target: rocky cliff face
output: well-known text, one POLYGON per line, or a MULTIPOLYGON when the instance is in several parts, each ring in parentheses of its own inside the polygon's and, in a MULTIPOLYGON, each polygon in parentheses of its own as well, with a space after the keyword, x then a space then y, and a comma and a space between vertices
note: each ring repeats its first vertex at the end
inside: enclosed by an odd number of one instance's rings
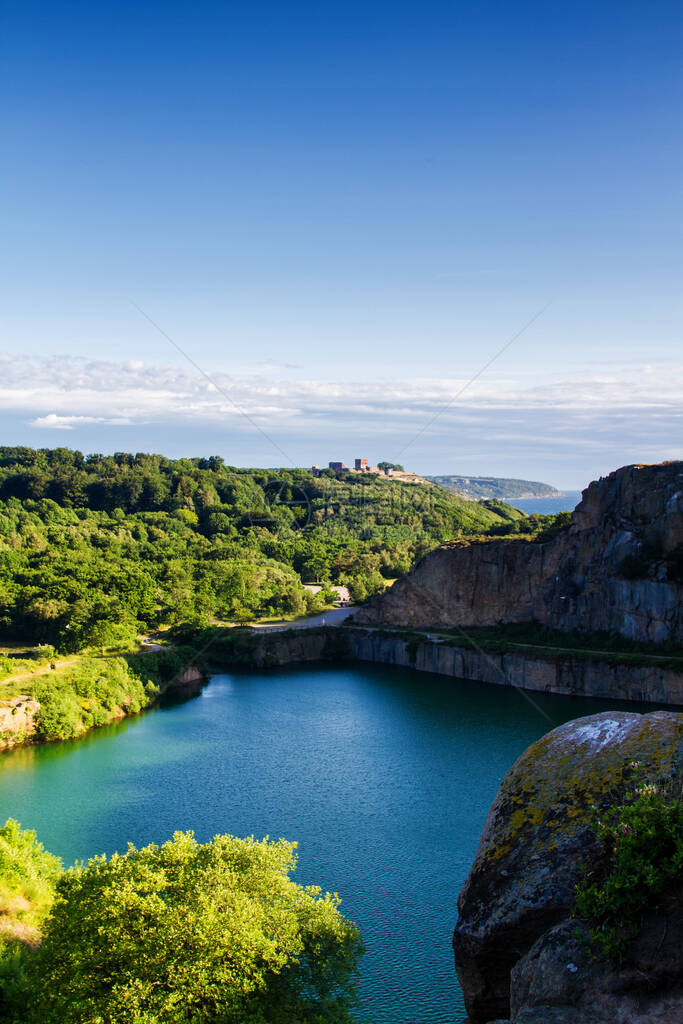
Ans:
POLYGON ((659 1024, 668 1024, 683 1019, 683 892, 668 895, 658 908, 644 915, 639 936, 632 946, 630 963, 627 969, 616 970, 605 959, 591 959, 588 930, 584 923, 567 919, 544 934, 512 970, 510 980, 511 1024, 659 1024))
MULTIPOLYGON (((515 1024, 547 1024, 551 1022, 610 1024, 615 1021, 663 1021, 677 1018, 624 1016, 629 999, 642 1005, 643 974, 628 978, 610 977, 605 963, 589 970, 588 956, 575 948, 574 923, 558 930, 573 908, 575 887, 582 874, 582 864, 597 851, 591 821, 594 807, 605 808, 633 785, 633 761, 638 760, 640 777, 651 781, 669 778, 683 771, 683 715, 663 711, 644 715, 622 712, 609 712, 569 722, 536 742, 518 759, 501 785, 485 825, 473 866, 458 901, 459 915, 453 938, 456 967, 471 1021, 477 1024, 508 1017, 511 1007, 515 1024)), ((668 977, 657 990, 653 977, 649 1002, 666 1007, 673 998, 668 977)), ((671 951, 674 974, 683 968, 680 946, 674 951, 659 949, 663 962, 671 951)), ((644 938, 642 951, 634 951, 644 964, 656 954, 644 938)), ((662 938, 662 920, 650 929, 662 938)), ((680 922, 671 935, 680 935, 680 922)))
POLYGON ((4 749, 18 744, 31 737, 35 731, 35 716, 40 707, 39 703, 26 695, 19 695, 0 705, 0 749, 4 749))
POLYGON ((348 655, 358 660, 408 667, 452 677, 546 693, 679 705, 683 705, 683 672, 660 665, 637 665, 571 656, 556 657, 544 656, 539 652, 516 652, 496 653, 469 649, 452 642, 427 639, 412 643, 399 635, 392 636, 383 631, 347 630, 348 655))
POLYGON ((535 621, 554 629, 615 632, 633 640, 661 642, 683 638, 683 461, 649 466, 627 466, 590 485, 572 516, 571 528, 545 543, 498 542, 470 545, 448 544, 428 554, 410 574, 353 616, 356 623, 372 625, 443 626, 494 625, 501 623, 535 621))
POLYGON ((324 627, 300 629, 293 628, 282 630, 270 630, 252 629, 249 634, 236 637, 234 643, 225 647, 217 646, 208 651, 208 661, 218 670, 226 665, 251 669, 257 669, 320 661, 341 661, 351 655, 348 639, 344 632, 334 627, 324 627))

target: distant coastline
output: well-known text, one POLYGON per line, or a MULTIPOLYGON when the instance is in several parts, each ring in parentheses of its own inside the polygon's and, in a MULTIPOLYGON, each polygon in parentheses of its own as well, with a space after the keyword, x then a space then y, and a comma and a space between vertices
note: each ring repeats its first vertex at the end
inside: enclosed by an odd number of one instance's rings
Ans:
POLYGON ((517 499, 554 498, 564 497, 563 492, 548 484, 538 481, 532 481, 514 478, 480 477, 448 474, 426 477, 432 482, 472 500, 497 499, 508 501, 517 499))

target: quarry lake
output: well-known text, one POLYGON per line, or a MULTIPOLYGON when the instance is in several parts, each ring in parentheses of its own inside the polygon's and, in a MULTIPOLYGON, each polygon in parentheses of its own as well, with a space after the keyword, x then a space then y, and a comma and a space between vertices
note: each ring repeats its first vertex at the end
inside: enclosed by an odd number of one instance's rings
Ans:
POLYGON ((44 844, 68 863, 100 853, 167 839, 175 829, 193 829, 202 842, 220 832, 297 840, 300 848, 296 880, 341 893, 343 911, 360 926, 367 949, 362 965, 360 1020, 372 1024, 451 1024, 465 1016, 452 965, 450 941, 457 915, 456 898, 471 864, 488 809, 503 775, 528 744, 565 720, 619 706, 603 701, 532 695, 551 723, 518 692, 406 670, 361 665, 320 666, 216 675, 198 698, 161 708, 71 743, 19 749, 3 755, 0 764, 0 813, 36 830, 44 844))

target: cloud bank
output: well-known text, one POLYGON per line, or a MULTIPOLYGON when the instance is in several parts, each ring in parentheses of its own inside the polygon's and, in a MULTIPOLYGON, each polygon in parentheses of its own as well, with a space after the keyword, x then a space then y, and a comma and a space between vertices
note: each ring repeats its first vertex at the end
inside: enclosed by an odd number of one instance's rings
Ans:
POLYGON ((448 471, 456 462, 468 472, 475 472, 466 459, 504 455, 508 459, 520 455, 508 474, 531 459, 551 466, 554 459, 569 465, 571 449, 577 463, 589 453, 603 453, 608 461, 653 461, 680 456, 679 440, 683 435, 683 366, 666 363, 588 368, 587 374, 559 379, 489 376, 475 381, 454 403, 443 409, 468 382, 466 378, 307 380, 276 376, 272 367, 264 366, 260 374, 236 376, 209 372, 214 384, 193 371, 166 364, 146 365, 139 360, 120 363, 63 356, 43 359, 0 354, 0 406, 23 431, 24 443, 38 443, 30 438, 44 431, 74 435, 111 437, 110 447, 116 447, 117 430, 129 442, 133 428, 138 450, 149 446, 144 440, 158 428, 220 436, 237 448, 243 443, 247 462, 256 427, 275 440, 269 464, 273 464, 276 446, 292 445, 298 459, 303 446, 309 454, 301 462, 351 456, 344 446, 364 442, 378 447, 370 456, 390 458, 438 413, 438 418, 408 450, 424 472, 448 471))

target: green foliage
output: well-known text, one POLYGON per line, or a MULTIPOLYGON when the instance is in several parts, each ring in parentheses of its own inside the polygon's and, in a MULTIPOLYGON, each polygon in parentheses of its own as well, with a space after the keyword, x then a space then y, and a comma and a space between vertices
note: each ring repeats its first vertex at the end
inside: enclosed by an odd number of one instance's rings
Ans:
POLYGON ((58 858, 44 850, 34 831, 22 829, 16 820, 8 819, 0 829, 0 938, 6 938, 8 933, 13 935, 15 924, 22 922, 32 927, 38 924, 47 911, 52 901, 56 881, 61 872, 61 863, 58 858))
MULTIPOLYGON (((42 645, 33 649, 16 645, 11 648, 5 648, 0 657, 0 681, 7 676, 18 676, 31 674, 41 670, 49 668, 55 659, 56 653, 52 645, 42 645)), ((3 693, 8 693, 5 689, 3 693)))
POLYGON ((62 869, 59 859, 46 851, 38 841, 35 832, 22 829, 16 821, 9 819, 0 829, 0 1019, 9 1020, 9 1007, 24 984, 28 944, 35 943, 40 936, 40 929, 54 898, 55 886, 62 869))
POLYGON ((40 945, 29 961, 25 998, 27 1024, 235 1024, 343 1024, 351 1021, 355 976, 362 947, 357 929, 339 913, 339 897, 296 885, 289 876, 295 865, 294 844, 219 836, 200 846, 191 833, 178 833, 161 847, 129 848, 127 854, 96 857, 67 871, 58 882, 56 899, 40 945))
POLYGON ((610 957, 619 967, 627 960, 629 941, 637 934, 640 919, 644 912, 655 908, 663 893, 681 878, 683 870, 683 801, 680 783, 659 785, 645 782, 639 785, 626 801, 596 818, 595 827, 603 853, 576 890, 577 911, 591 922, 590 940, 594 948, 610 957))
POLYGON ((489 537, 519 537, 542 543, 551 540, 559 533, 569 528, 571 524, 571 512, 564 512, 553 515, 533 514, 521 520, 510 516, 505 512, 511 508, 494 499, 479 503, 483 506, 496 511, 507 521, 492 526, 489 531, 489 537))
POLYGON ((124 658, 79 658, 76 664, 54 674, 37 677, 29 688, 32 697, 41 704, 35 718, 38 738, 45 740, 60 740, 72 738, 92 727, 103 725, 124 714, 136 714, 159 696, 161 685, 170 679, 182 662, 180 652, 159 652, 124 658))
MULTIPOLYGON (((47 642, 69 652, 101 647, 125 649, 139 631, 181 621, 291 615, 303 614, 309 606, 302 582, 321 580, 348 586, 358 601, 380 591, 386 580, 405 574, 429 549, 457 537, 489 534, 497 526, 508 532, 526 523, 525 515, 501 503, 488 508, 428 484, 409 484, 381 475, 355 474, 315 476, 306 470, 243 470, 225 466, 220 458, 171 460, 155 454, 86 455, 65 449, 0 448, 0 631, 25 640, 47 642)), ((69 720, 69 708, 62 708, 62 718, 69 720)))

